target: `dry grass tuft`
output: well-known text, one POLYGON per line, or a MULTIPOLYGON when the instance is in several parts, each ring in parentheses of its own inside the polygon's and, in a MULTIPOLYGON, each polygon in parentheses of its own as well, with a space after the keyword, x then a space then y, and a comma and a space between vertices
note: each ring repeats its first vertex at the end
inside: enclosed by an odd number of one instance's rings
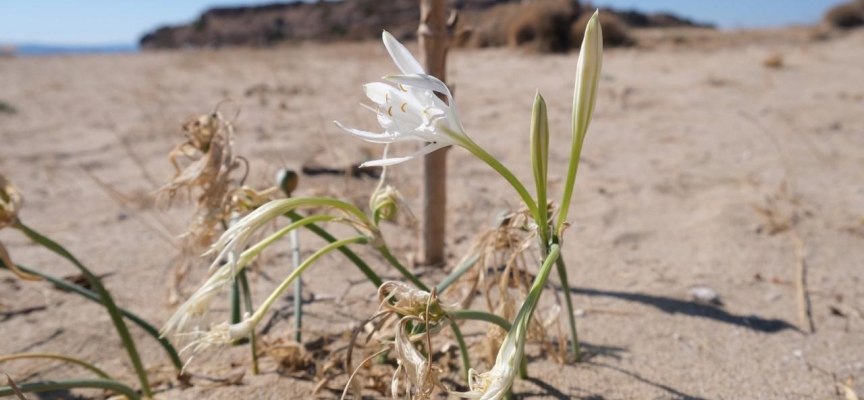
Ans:
POLYGON ((784 58, 782 54, 776 53, 766 58, 763 62, 763 65, 767 68, 775 69, 779 69, 783 68, 784 64, 784 58))
POLYGON ((853 2, 842 3, 827 10, 823 18, 826 23, 832 27, 842 29, 849 29, 864 26, 864 2, 858 1, 851 1, 853 2))
MULTIPOLYGON (((539 265, 539 261, 533 251, 537 240, 535 232, 528 228, 530 217, 527 210, 508 214, 502 220, 498 227, 486 230, 477 236, 467 254, 477 254, 479 258, 472 268, 460 278, 450 291, 459 293, 459 308, 469 309, 478 292, 486 301, 487 310, 508 320, 514 320, 520 306, 527 296, 535 275, 527 269, 529 265, 539 265)), ((560 331, 559 317, 561 306, 556 304, 548 309, 545 316, 539 312, 534 314, 534 321, 530 324, 528 336, 530 340, 541 344, 545 353, 560 363, 566 360, 566 346, 559 343, 557 347, 549 339, 548 331, 553 327, 557 328, 559 340, 564 337, 560 331)), ((483 344, 483 354, 490 366, 495 361, 497 353, 506 333, 502 328, 490 327, 483 344)), ((550 209, 550 215, 554 215, 554 210, 550 209)))
MULTIPOLYGON (((603 38, 603 43, 605 47, 628 46, 635 44, 635 40, 629 35, 627 25, 622 19, 615 15, 607 12, 605 13, 601 11, 598 16, 602 28, 603 38)), ((571 46, 575 48, 579 48, 584 37, 586 27, 592 15, 586 12, 571 26, 570 37, 571 46)))
POLYGON ((579 17, 580 11, 578 3, 567 0, 542 0, 532 2, 522 6, 519 12, 509 25, 507 32, 507 43, 512 47, 520 47, 539 52, 566 52, 571 46, 569 33, 571 25, 579 17))

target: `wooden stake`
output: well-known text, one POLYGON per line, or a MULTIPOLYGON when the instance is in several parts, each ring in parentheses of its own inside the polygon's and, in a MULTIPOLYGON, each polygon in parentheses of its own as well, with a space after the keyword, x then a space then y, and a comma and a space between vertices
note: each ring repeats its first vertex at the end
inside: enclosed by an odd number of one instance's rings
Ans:
MULTIPOLYGON (((421 221, 420 246, 415 262, 424 265, 443 265, 445 253, 445 236, 447 195, 446 178, 446 158, 448 147, 425 156, 423 163, 423 185, 421 191, 421 221)), ((427 73, 436 77, 446 83, 446 59, 455 24, 455 18, 448 19, 449 9, 447 0, 420 0, 421 19, 418 31, 419 44, 421 49, 421 62, 427 73)))

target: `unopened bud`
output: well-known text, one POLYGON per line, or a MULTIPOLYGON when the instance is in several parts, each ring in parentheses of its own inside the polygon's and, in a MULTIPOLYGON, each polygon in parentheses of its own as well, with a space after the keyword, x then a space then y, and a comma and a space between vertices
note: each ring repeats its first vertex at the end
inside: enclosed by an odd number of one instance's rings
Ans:
POLYGON ((297 187, 299 183, 299 175, 295 171, 288 169, 282 169, 277 172, 276 181, 277 179, 277 186, 285 193, 287 197, 291 197, 292 193, 297 187))
POLYGON ((397 216, 398 210, 398 204, 401 200, 401 195, 396 189, 389 185, 375 191, 370 198, 370 209, 372 210, 376 224, 382 219, 387 220, 392 220, 397 216))
POLYGON ((18 189, 1 174, 0 175, 0 229, 13 225, 17 220, 18 213, 23 205, 24 199, 22 195, 18 189))

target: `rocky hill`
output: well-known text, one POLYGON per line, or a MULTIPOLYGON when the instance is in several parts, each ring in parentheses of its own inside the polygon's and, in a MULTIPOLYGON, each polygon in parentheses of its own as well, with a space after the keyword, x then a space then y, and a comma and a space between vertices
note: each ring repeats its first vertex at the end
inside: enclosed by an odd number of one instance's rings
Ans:
MULTIPOLYGON (((251 46, 266 46, 285 41, 314 40, 324 41, 343 40, 360 40, 377 37, 385 27, 401 40, 415 37, 419 11, 418 0, 360 0, 320 1, 314 2, 285 2, 243 7, 215 8, 208 10, 193 22, 185 25, 161 27, 143 36, 140 41, 140 48, 147 49, 196 47, 251 46)), ((662 26, 704 26, 683 18, 667 14, 645 14, 635 11, 617 11, 607 10, 615 13, 630 26, 639 27, 662 26)), ((523 0, 451 0, 454 8, 464 15, 470 15, 474 21, 496 17, 493 8, 526 2, 523 0)), ((578 6, 578 0, 566 0, 578 6)))

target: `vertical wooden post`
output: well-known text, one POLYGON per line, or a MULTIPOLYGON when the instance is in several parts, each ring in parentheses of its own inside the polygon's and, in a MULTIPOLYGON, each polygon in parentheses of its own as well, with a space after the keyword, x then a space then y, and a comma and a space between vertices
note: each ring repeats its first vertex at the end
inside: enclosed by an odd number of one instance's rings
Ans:
MULTIPOLYGON (((444 261, 447 195, 446 178, 446 158, 448 147, 425 156, 423 163, 423 184, 421 192, 421 219, 420 245, 416 261, 423 265, 442 265, 444 261)), ((447 0, 420 0, 421 19, 418 31, 418 37, 421 50, 421 63, 428 74, 432 75, 446 83, 446 61, 452 35, 453 22, 448 23, 449 8, 447 0)))

